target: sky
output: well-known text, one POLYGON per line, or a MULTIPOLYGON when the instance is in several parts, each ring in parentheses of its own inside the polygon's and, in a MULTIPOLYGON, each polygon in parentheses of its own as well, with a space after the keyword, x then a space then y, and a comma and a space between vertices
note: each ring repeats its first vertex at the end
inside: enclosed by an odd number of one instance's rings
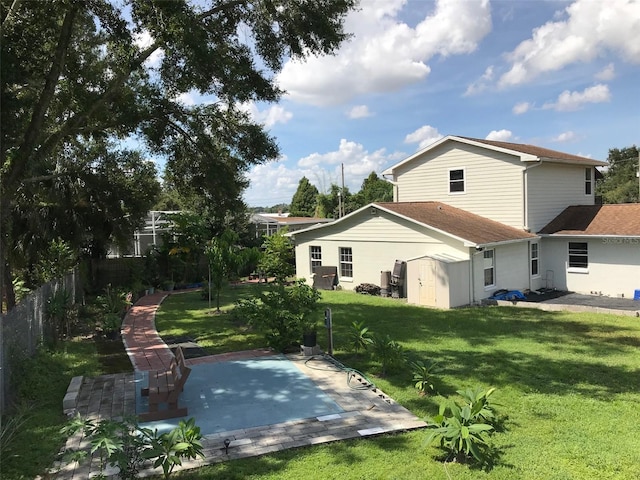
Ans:
MULTIPOLYGON (((328 191, 332 183, 340 184, 343 165, 345 185, 355 194, 371 171, 379 173, 448 134, 529 144, 606 161, 609 149, 640 145, 640 0, 577 0, 573 1, 513 0, 361 0, 360 9, 347 17, 346 30, 354 35, 332 56, 307 58, 304 62, 289 61, 277 75, 277 82, 287 92, 277 104, 252 104, 243 106, 276 137, 282 153, 279 160, 254 167, 248 174, 251 183, 243 198, 252 207, 289 203, 303 175, 322 192, 328 191)), ((205 101, 189 93, 181 99, 186 103, 205 101)))

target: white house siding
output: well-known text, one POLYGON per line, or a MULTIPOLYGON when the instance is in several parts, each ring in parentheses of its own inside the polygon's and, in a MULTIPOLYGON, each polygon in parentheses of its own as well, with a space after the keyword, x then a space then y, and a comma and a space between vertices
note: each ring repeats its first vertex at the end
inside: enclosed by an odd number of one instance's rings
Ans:
POLYGON ((353 256, 353 277, 349 279, 339 278, 339 282, 342 288, 351 289, 362 283, 380 284, 381 271, 393 270, 395 261, 418 257, 423 255, 444 253, 464 257, 467 253, 461 242, 439 233, 380 211, 376 216, 365 210, 358 215, 322 228, 295 234, 296 272, 297 278, 306 278, 311 284, 310 246, 321 246, 322 258, 322 266, 337 266, 340 274, 339 247, 351 247, 353 256))
POLYGON ((523 198, 523 166, 517 157, 469 145, 447 142, 417 158, 397 170, 395 179, 398 183, 396 201, 406 202, 415 201, 439 201, 517 228, 522 228, 524 219, 523 198), (465 194, 449 194, 449 170, 453 168, 465 168, 465 194))
MULTIPOLYGON (((529 227, 531 232, 539 231, 559 214, 568 206, 575 205, 594 205, 595 180, 592 181, 592 195, 585 195, 585 166, 557 164, 547 162, 530 169, 527 174, 528 192, 529 227)), ((592 179, 596 173, 592 171, 592 179)))
POLYGON ((529 261, 529 243, 525 241, 521 242, 508 244, 495 247, 494 257, 495 273, 495 286, 488 287, 484 287, 484 279, 483 252, 473 252, 474 301, 476 302, 489 297, 498 289, 518 290, 522 291, 530 288, 529 261))
POLYGON ((640 238, 626 237, 607 237, 603 238, 589 237, 548 237, 543 239, 542 245, 544 249, 543 262, 543 275, 551 273, 555 288, 585 294, 599 294, 617 297, 633 298, 634 291, 640 288, 640 238), (587 272, 569 272, 567 268, 568 262, 568 242, 587 242, 589 266, 587 272))

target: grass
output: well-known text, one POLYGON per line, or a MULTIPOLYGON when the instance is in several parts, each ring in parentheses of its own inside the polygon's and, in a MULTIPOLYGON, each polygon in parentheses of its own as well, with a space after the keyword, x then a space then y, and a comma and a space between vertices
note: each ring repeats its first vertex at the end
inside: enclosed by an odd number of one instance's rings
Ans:
MULTIPOLYGON (((51 467, 56 456, 65 439, 60 433, 60 429, 67 420, 62 411, 62 400, 72 377, 80 375, 96 376, 102 373, 94 343, 78 339, 78 340, 63 342, 55 352, 40 350, 36 356, 21 363, 14 378, 19 379, 18 388, 21 400, 20 409, 24 414, 24 421, 0 458, 0 479, 33 479, 51 467)), ((3 417, 3 426, 11 419, 3 417)))
MULTIPOLYGON (((420 417, 436 413, 438 402, 465 387, 498 387, 492 399, 500 405, 498 413, 505 416, 504 431, 492 436, 498 454, 493 468, 483 472, 469 466, 439 462, 440 450, 422 445, 426 432, 419 431, 292 450, 256 458, 244 459, 182 473, 179 478, 262 479, 296 479, 312 474, 315 478, 374 479, 398 478, 469 479, 483 477, 490 479, 583 479, 587 478, 640 479, 640 465, 637 461, 640 438, 635 432, 640 421, 640 321, 631 317, 583 313, 545 312, 540 310, 493 307, 439 311, 410 306, 396 300, 334 291, 322 293, 322 308, 330 307, 333 312, 335 356, 344 364, 362 371, 387 393, 420 417), (411 372, 403 368, 380 377, 380 364, 367 354, 353 355, 343 341, 352 321, 363 321, 374 333, 387 334, 415 356, 437 360, 443 371, 435 378, 439 395, 421 398, 411 382, 411 372)), ((192 336, 211 353, 262 347, 265 343, 260 336, 228 315, 210 315, 207 304, 195 293, 172 296, 160 307, 156 323, 161 335, 192 336)), ((234 298, 251 294, 253 286, 230 289, 223 303, 227 312, 234 298)), ((322 331, 319 336, 321 345, 326 339, 322 331)))

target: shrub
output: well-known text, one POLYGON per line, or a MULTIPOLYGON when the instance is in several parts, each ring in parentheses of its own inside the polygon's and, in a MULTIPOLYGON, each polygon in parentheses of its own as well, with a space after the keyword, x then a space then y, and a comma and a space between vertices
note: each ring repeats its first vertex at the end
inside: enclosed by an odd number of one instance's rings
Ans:
POLYGON ((362 349, 363 351, 367 349, 373 342, 369 328, 364 326, 364 322, 356 322, 354 321, 349 328, 348 336, 349 340, 349 346, 356 354, 362 349))
POLYGON ((387 371, 405 363, 405 352, 401 345, 390 338, 389 335, 383 336, 378 335, 373 337, 372 348, 375 359, 381 363, 381 375, 386 375, 387 371))
MULTIPOLYGON (((446 400, 440 403, 439 414, 435 417, 427 419, 428 426, 431 430, 424 443, 428 445, 436 443, 442 448, 448 451, 447 461, 451 460, 465 464, 472 457, 482 464, 486 463, 492 455, 492 450, 484 437, 494 430, 493 426, 485 422, 482 413, 485 404, 481 401, 477 401, 471 406, 467 404, 461 406, 453 400, 446 400)), ((490 388, 489 392, 495 390, 490 388)))
POLYGON ((379 296, 381 288, 378 286, 374 284, 368 283, 364 283, 355 287, 355 291, 358 293, 367 294, 375 296, 379 296))
POLYGON ((432 360, 428 360, 424 361, 420 360, 416 360, 410 364, 413 376, 413 382, 415 382, 415 387, 421 395, 425 395, 436 390, 433 383, 433 376, 439 369, 436 362, 432 360))
POLYGON ((317 323, 312 317, 317 314, 317 303, 320 298, 320 293, 314 288, 306 284, 304 280, 299 280, 291 287, 286 287, 280 284, 273 286, 271 290, 263 293, 258 297, 239 301, 234 309, 234 316, 245 319, 259 331, 263 333, 269 346, 279 351, 286 351, 300 342, 302 335, 312 324, 317 323))
MULTIPOLYGON (((128 418, 121 421, 103 420, 97 423, 77 416, 62 429, 62 433, 69 436, 81 430, 90 443, 90 454, 99 453, 100 459, 101 477, 107 464, 119 468, 118 476, 122 479, 137 479, 140 468, 145 460, 152 460, 154 468, 162 467, 164 478, 168 478, 176 466, 182 464, 182 459, 204 458, 201 432, 193 417, 187 421, 180 421, 178 427, 168 432, 158 434, 157 429, 139 428, 136 418, 128 418)), ((66 456, 73 461, 80 461, 87 456, 87 451, 69 451, 66 456)))

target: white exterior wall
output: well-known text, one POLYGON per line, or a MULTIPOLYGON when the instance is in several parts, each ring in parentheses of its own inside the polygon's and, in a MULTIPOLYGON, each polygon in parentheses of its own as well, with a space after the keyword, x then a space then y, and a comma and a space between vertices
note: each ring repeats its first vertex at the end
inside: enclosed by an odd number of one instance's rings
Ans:
POLYGON ((522 228, 524 224, 523 165, 518 157, 464 144, 448 142, 417 158, 397 170, 395 179, 398 183, 395 200, 400 202, 419 201, 439 201, 517 228, 522 228), (463 168, 465 172, 465 193, 449 193, 449 169, 463 168))
POLYGON ((519 242, 495 247, 494 260, 495 273, 494 271, 495 286, 488 287, 484 287, 484 263, 483 252, 473 252, 473 258, 474 298, 476 302, 489 297, 497 290, 501 289, 516 290, 523 291, 530 288, 529 242, 519 242))
POLYGON ((528 207, 529 227, 531 232, 538 232, 567 207, 573 205, 593 205, 595 200, 595 173, 592 166, 592 191, 591 195, 585 195, 585 166, 557 164, 547 162, 530 169, 527 173, 528 207))
POLYGON ((633 298, 634 291, 640 288, 640 238, 618 237, 599 238, 595 237, 545 237, 542 242, 544 250, 543 263, 544 268, 543 275, 548 271, 553 271, 554 288, 586 294, 599 294, 617 297, 622 295, 626 298, 633 298), (587 242, 589 267, 586 272, 568 272, 568 242, 587 242))
POLYGON ((306 278, 308 283, 312 283, 311 272, 310 246, 320 246, 322 253, 322 266, 338 266, 339 284, 344 289, 353 289, 361 283, 371 283, 380 285, 381 271, 392 271, 396 260, 405 260, 425 255, 446 253, 463 258, 468 254, 468 249, 462 247, 462 243, 446 236, 390 215, 379 210, 377 215, 372 215, 366 210, 339 223, 330 224, 325 227, 307 232, 295 234, 296 272, 297 278, 306 278), (340 278, 339 247, 351 247, 353 255, 353 277, 349 279, 340 278))

